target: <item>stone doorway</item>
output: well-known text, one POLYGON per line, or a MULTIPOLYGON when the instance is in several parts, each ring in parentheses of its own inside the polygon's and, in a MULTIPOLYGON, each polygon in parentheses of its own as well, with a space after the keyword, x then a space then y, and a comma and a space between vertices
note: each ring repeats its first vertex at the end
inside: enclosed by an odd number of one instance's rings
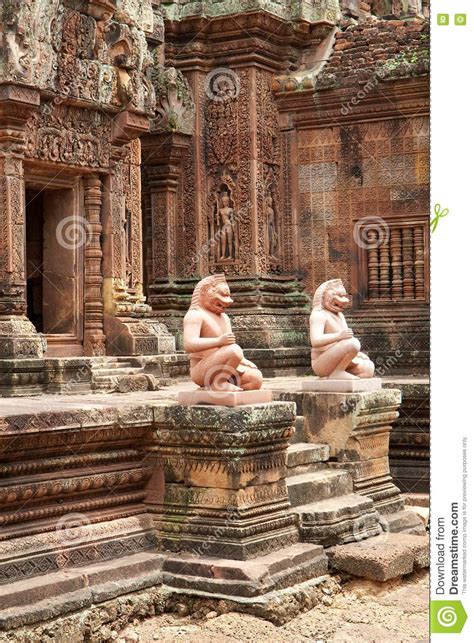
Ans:
POLYGON ((46 357, 83 356, 83 248, 87 231, 81 224, 84 220, 79 214, 77 189, 73 187, 52 188, 27 183, 25 196, 27 312, 28 317, 38 331, 45 335, 47 342, 46 357))

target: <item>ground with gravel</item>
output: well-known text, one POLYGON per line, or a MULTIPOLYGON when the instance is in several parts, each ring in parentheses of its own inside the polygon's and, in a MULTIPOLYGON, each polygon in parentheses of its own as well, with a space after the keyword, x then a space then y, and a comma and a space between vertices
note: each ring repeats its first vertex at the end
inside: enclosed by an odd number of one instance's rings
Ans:
POLYGON ((351 581, 345 584, 342 592, 334 597, 330 605, 321 605, 297 617, 280 628, 267 621, 253 616, 237 613, 227 613, 218 616, 212 612, 203 620, 166 614, 129 626, 119 634, 118 640, 123 643, 157 641, 168 643, 182 640, 188 643, 216 642, 223 643, 248 641, 262 643, 266 642, 281 643, 308 641, 325 642, 402 643, 413 641, 421 642, 429 639, 428 624, 429 576, 425 570, 405 579, 379 584, 364 580, 351 581))

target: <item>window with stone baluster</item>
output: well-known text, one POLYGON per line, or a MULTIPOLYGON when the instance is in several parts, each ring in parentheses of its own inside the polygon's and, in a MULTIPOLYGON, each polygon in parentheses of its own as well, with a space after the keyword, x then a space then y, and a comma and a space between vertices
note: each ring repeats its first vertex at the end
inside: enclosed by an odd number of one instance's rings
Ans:
POLYGON ((355 250, 358 256, 355 263, 354 286, 355 297, 359 306, 374 302, 392 304, 428 303, 429 297, 429 235, 428 218, 419 216, 407 221, 384 219, 380 217, 367 217, 355 223, 354 232, 355 250))

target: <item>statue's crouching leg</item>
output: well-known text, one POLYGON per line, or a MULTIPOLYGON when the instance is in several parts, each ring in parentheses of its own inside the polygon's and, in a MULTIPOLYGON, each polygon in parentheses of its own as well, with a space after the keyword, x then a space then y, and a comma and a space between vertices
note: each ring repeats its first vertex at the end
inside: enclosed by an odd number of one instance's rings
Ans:
POLYGON ((358 376, 348 372, 347 370, 351 362, 357 355, 360 350, 360 342, 355 338, 349 338, 351 339, 341 340, 337 344, 321 354, 316 359, 312 360, 312 368, 316 375, 320 377, 326 377, 334 379, 354 379, 358 376))
POLYGON ((240 377, 240 387, 244 390, 257 390, 261 388, 263 381, 263 376, 260 370, 253 368, 246 368, 245 372, 242 373, 240 377))
POLYGON ((239 390, 240 386, 238 382, 240 375, 237 370, 237 366, 239 365, 243 357, 243 351, 237 344, 230 345, 221 347, 199 363, 196 367, 191 370, 191 377, 195 383, 207 389, 218 390, 239 390))
POLYGON ((375 370, 375 366, 373 362, 368 359, 364 359, 364 360, 348 369, 352 374, 357 376, 360 378, 373 378, 375 370))

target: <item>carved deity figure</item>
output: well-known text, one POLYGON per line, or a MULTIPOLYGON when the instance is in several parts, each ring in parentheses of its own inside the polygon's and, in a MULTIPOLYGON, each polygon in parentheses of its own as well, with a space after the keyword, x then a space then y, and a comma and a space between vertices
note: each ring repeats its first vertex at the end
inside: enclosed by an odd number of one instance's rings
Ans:
POLYGON ((184 347, 190 356, 190 371, 193 382, 207 389, 222 391, 253 390, 260 389, 263 381, 262 375, 255 364, 245 358, 241 347, 237 345, 226 310, 232 303, 229 287, 223 274, 207 276, 197 284, 194 290, 190 307, 184 318, 184 347))
POLYGON ((274 258, 277 256, 278 248, 278 236, 276 222, 276 216, 275 211, 273 205, 273 200, 271 195, 268 195, 265 200, 265 206, 267 219, 268 229, 268 240, 269 256, 274 258))
POLYGON ((313 372, 321 378, 343 379, 373 378, 375 366, 366 354, 360 352, 360 342, 354 337, 353 332, 348 326, 342 311, 349 305, 349 299, 341 279, 334 279, 325 282, 319 286, 315 293, 313 303, 313 309, 310 319, 310 335, 312 350, 311 355, 313 372))
POLYGON ((220 261, 237 258, 238 244, 234 218, 234 211, 230 204, 229 194, 226 192, 222 192, 220 202, 221 200, 221 206, 218 211, 218 219, 220 234, 220 261))

